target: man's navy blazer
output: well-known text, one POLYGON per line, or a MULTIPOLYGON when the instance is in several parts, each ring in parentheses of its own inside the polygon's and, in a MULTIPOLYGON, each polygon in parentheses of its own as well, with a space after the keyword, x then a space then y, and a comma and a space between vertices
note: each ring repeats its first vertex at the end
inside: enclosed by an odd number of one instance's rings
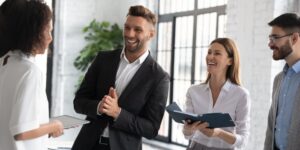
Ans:
POLYGON ((87 115, 87 119, 91 122, 83 126, 73 146, 72 150, 91 150, 98 141, 108 123, 109 125, 109 139, 111 150, 142 150, 142 136, 150 139, 157 136, 165 109, 169 87, 169 76, 153 59, 150 54, 141 65, 139 69, 133 77, 119 97, 118 102, 119 105, 122 109, 120 114, 116 120, 104 114, 102 115, 97 115, 97 107, 99 102, 103 97, 103 96, 108 94, 110 87, 115 87, 116 74, 120 60, 121 50, 113 50, 115 51, 100 52, 91 64, 79 89, 76 93, 74 101, 74 110, 78 113, 87 115))

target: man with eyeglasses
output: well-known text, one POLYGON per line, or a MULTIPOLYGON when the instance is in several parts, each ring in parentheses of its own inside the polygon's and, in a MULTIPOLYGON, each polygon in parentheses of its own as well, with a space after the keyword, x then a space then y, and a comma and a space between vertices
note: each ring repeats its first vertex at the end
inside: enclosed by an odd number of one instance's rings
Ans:
POLYGON ((264 146, 264 150, 300 150, 300 19, 298 15, 293 13, 285 13, 272 20, 269 24, 272 28, 271 33, 269 36, 269 46, 272 51, 273 49, 273 60, 280 60, 284 59, 286 63, 282 71, 275 77, 273 86, 272 99, 272 104, 269 112, 265 143, 264 146))

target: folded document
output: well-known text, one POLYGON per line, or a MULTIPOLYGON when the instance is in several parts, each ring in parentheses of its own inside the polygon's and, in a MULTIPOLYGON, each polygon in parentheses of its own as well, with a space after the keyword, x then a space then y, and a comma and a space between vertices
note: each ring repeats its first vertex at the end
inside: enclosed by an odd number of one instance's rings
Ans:
POLYGON ((198 121, 205 122, 209 123, 209 128, 215 128, 228 127, 232 127, 236 125, 228 113, 208 113, 200 115, 191 113, 183 112, 182 111, 176 103, 175 102, 166 107, 166 109, 167 111, 173 119, 174 120, 179 123, 184 123, 184 121, 189 120, 192 122, 198 121))

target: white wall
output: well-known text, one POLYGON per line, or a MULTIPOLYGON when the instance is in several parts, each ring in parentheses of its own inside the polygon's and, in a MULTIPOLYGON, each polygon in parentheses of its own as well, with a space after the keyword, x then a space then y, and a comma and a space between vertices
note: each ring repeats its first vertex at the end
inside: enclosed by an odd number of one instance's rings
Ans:
POLYGON ((269 29, 267 22, 273 18, 273 0, 261 0, 243 1, 229 0, 227 10, 228 19, 227 20, 227 35, 235 40, 239 48, 241 59, 241 72, 243 84, 250 92, 251 100, 251 129, 248 147, 249 150, 256 149, 263 149, 263 145, 267 120, 267 113, 270 105, 271 87, 271 79, 270 77, 271 73, 272 57, 271 52, 267 46, 268 40, 269 29))

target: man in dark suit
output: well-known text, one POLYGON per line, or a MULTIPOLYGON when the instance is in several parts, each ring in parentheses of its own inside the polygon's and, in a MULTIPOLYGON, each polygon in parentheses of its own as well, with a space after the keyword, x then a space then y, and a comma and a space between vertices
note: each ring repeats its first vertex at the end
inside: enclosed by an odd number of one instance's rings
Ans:
POLYGON ((82 83, 76 94, 74 101, 74 107, 76 112, 87 115, 87 120, 91 120, 89 124, 83 126, 72 148, 74 150, 142 150, 142 137, 153 138, 157 135, 161 122, 163 116, 169 89, 169 76, 153 59, 150 55, 149 48, 149 44, 155 33, 156 16, 149 10, 142 6, 132 6, 129 10, 125 24, 123 33, 125 46, 122 50, 118 50, 107 52, 100 52, 88 70, 82 83))

